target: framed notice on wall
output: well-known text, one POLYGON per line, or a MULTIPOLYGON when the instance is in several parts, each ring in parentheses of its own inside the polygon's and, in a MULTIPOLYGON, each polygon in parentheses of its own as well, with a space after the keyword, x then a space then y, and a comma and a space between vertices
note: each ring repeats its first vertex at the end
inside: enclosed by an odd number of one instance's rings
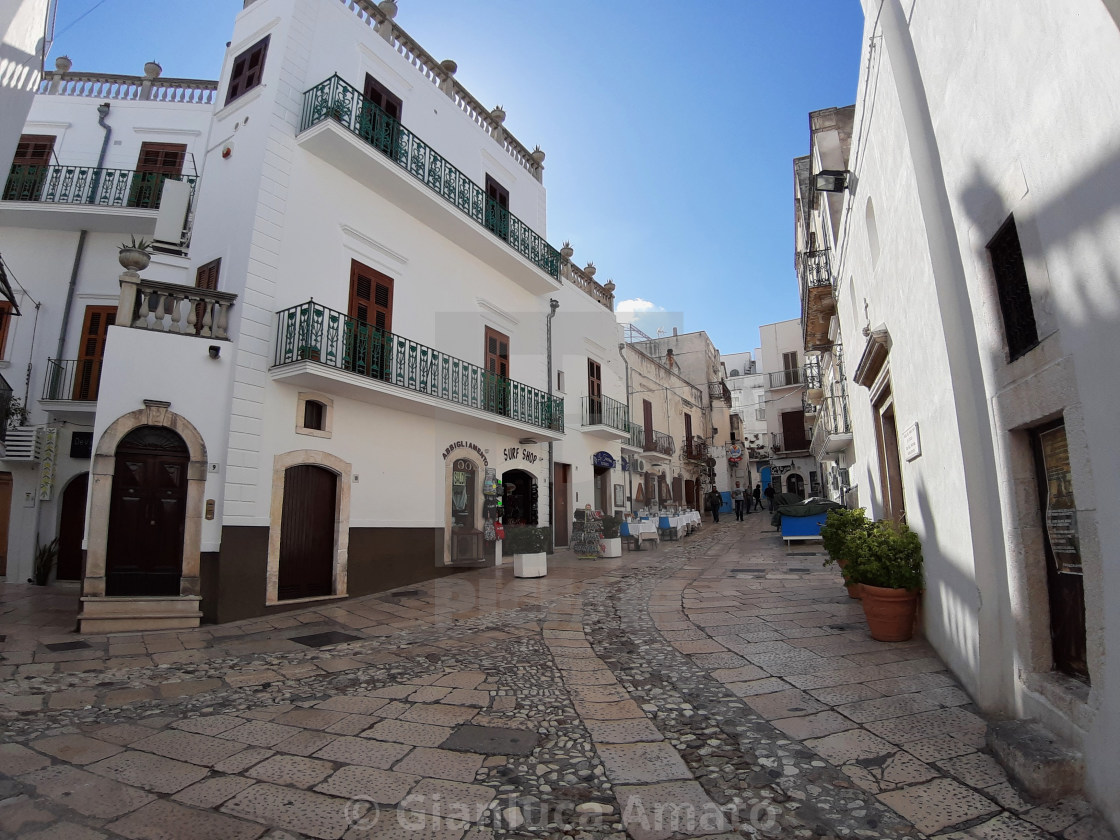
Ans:
POLYGON ((614 484, 614 508, 621 508, 625 506, 625 487, 621 484, 614 484))
POLYGON ((1046 534, 1057 571, 1064 574, 1083 574, 1078 531, 1077 513, 1074 497, 1068 445, 1064 426, 1042 432, 1038 436, 1042 474, 1045 484, 1044 492, 1045 502, 1043 513, 1046 534))

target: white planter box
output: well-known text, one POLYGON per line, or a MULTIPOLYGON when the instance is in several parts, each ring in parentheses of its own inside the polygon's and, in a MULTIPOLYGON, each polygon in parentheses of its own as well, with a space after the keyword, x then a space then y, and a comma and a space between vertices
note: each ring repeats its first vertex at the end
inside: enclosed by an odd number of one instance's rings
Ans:
POLYGON ((605 558, 616 558, 622 556, 622 537, 604 538, 601 541, 601 556, 605 558))
POLYGON ((546 552, 526 554, 513 554, 514 576, 520 578, 534 578, 546 576, 546 552))

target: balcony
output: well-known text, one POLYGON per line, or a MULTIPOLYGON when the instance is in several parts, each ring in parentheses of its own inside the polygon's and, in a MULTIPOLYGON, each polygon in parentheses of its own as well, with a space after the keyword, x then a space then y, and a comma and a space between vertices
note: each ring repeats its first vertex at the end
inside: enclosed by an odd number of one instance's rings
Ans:
POLYGON ((803 330, 803 341, 805 350, 826 348, 830 344, 829 333, 829 324, 836 308, 833 286, 829 249, 819 249, 802 253, 798 259, 801 284, 802 302, 801 318, 803 330))
POLYGON ((121 290, 115 324, 136 329, 201 337, 210 340, 228 340, 229 311, 238 296, 231 293, 146 280, 127 272, 120 277, 121 290))
POLYGON ((848 447, 852 441, 853 437, 846 393, 827 397, 823 399, 813 432, 810 451, 816 460, 832 460, 827 456, 841 451, 848 447))
POLYGON ((804 384, 805 378, 802 369, 795 368, 769 373, 769 387, 773 389, 799 386, 804 384))
POLYGON ((622 441, 621 445, 623 449, 627 449, 636 452, 640 452, 644 449, 645 433, 641 425, 631 422, 630 425, 628 439, 622 441))
POLYGON ((545 294, 559 287, 560 255, 546 240, 487 195, 486 191, 438 154, 432 147, 363 96, 358 90, 335 75, 305 92, 298 144, 369 188, 388 198, 404 210, 481 259, 493 265, 533 294, 545 294))
POLYGON ((98 232, 128 232, 152 234, 163 201, 166 183, 170 181, 183 184, 185 189, 176 188, 174 206, 167 209, 178 217, 175 222, 181 231, 183 221, 193 203, 198 177, 192 176, 81 166, 45 165, 13 165, 0 198, 0 224, 45 229, 82 229, 98 232))
POLYGON ((563 399, 519 382, 499 377, 477 366, 404 337, 384 331, 311 301, 277 312, 276 353, 271 374, 273 379, 399 410, 492 431, 496 425, 518 436, 530 435, 540 440, 560 440, 564 431, 563 399))
POLYGON ((813 431, 812 427, 806 427, 804 432, 799 439, 793 439, 782 433, 771 433, 771 445, 770 450, 773 457, 777 457, 804 454, 809 452, 813 431))
POLYGON ((613 441, 625 441, 630 439, 631 431, 627 406, 608 397, 582 397, 582 430, 587 434, 613 441))
POLYGON ((642 448, 643 455, 653 463, 669 463, 675 453, 675 446, 672 438, 667 434, 647 428, 643 429, 642 448))
POLYGON ((713 403, 722 400, 729 408, 732 403, 732 395, 724 380, 708 382, 708 393, 710 402, 713 403))
POLYGON ((709 456, 709 452, 707 443, 704 438, 697 436, 693 436, 692 440, 686 439, 682 454, 684 459, 689 461, 700 462, 706 461, 709 456))
POLYGON ((54 411, 63 410, 85 412, 95 412, 101 376, 102 359, 72 359, 68 360, 48 359, 41 402, 44 407, 54 411))

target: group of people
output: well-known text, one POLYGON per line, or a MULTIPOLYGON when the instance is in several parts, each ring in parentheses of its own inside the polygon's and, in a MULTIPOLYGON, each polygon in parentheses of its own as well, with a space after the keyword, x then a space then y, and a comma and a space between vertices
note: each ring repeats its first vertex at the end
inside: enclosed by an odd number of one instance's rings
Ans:
MULTIPOLYGON (((770 511, 774 511, 774 503, 775 489, 770 485, 763 491, 760 484, 756 484, 752 492, 741 487, 741 482, 735 481, 735 488, 731 490, 731 496, 737 521, 743 521, 745 513, 761 509, 763 495, 767 500, 770 511)), ((722 496, 715 485, 708 495, 707 507, 712 512, 713 522, 719 522, 719 515, 723 502, 722 496)))

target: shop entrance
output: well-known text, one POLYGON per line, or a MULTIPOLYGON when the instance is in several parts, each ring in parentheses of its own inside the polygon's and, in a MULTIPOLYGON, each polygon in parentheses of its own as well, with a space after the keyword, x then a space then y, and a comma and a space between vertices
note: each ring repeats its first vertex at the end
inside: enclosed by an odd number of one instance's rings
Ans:
POLYGON ((803 477, 796 473, 791 473, 786 479, 786 492, 797 495, 804 499, 804 481, 803 477))
POLYGON ((83 473, 70 481, 62 494, 57 567, 57 580, 80 580, 82 576, 82 550, 81 546, 85 524, 86 503, 88 486, 88 473, 83 473))
POLYGON ((503 473, 503 523, 507 529, 512 525, 538 525, 537 488, 535 477, 524 470, 516 469, 503 473))
POLYGON ((594 509, 601 511, 605 514, 610 514, 612 501, 611 495, 610 468, 606 467, 594 466, 594 509))

